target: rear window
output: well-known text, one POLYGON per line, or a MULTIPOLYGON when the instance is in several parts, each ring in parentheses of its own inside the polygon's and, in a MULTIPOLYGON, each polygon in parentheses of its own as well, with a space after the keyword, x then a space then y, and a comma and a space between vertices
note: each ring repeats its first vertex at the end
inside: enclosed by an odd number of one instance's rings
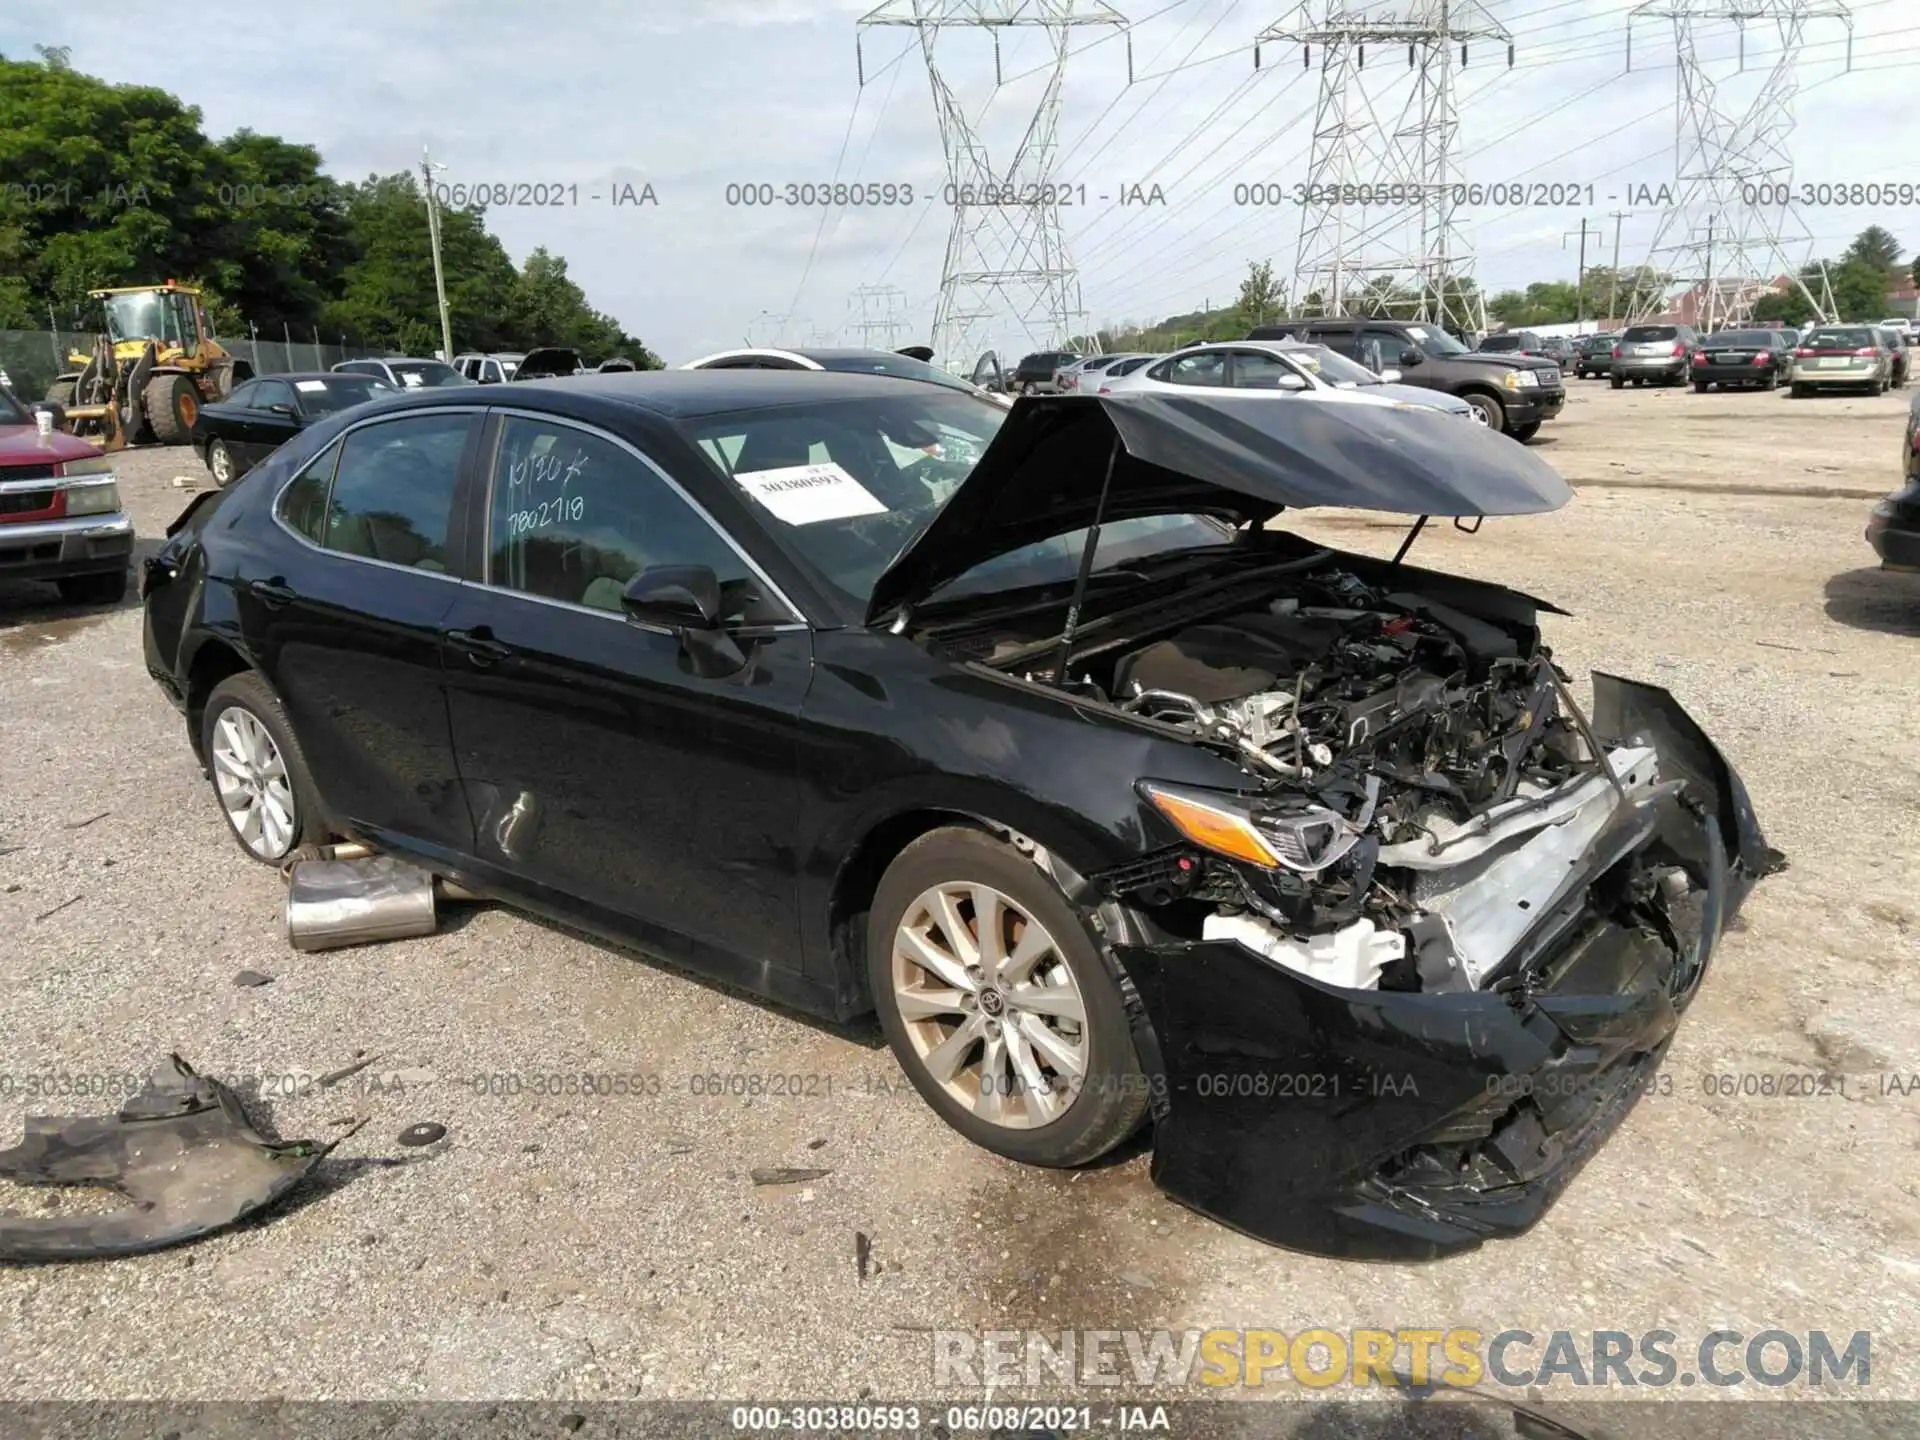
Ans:
POLYGON ((1113 367, 1112 372, 1114 376, 1130 375, 1152 361, 1156 357, 1149 355, 1136 357, 1122 361, 1113 367))
POLYGON ((1709 336, 1700 343, 1706 348, 1727 347, 1744 347, 1751 348, 1768 346, 1773 340, 1773 332, 1745 330, 1721 332, 1709 336))
POLYGON ((1641 326, 1631 327, 1622 334, 1623 343, 1671 342, 1679 339, 1679 331, 1676 326, 1641 326))
POLYGON ((1872 346, 1876 343, 1876 332, 1868 328, 1836 327, 1823 327, 1810 330, 1802 337, 1802 345, 1809 348, 1843 348, 1854 349, 1872 346))
POLYGON ((1514 335, 1488 336, 1480 345, 1481 350, 1488 353, 1516 351, 1521 348, 1521 337, 1514 335))

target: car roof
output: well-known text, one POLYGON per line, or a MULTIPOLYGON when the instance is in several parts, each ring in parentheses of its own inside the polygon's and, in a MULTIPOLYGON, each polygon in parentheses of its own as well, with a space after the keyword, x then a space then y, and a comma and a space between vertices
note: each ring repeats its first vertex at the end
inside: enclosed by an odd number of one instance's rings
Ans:
POLYGON ((515 383, 508 398, 479 387, 411 391, 395 397, 400 409, 416 404, 466 404, 478 407, 525 403, 562 413, 573 409, 568 400, 580 400, 590 409, 612 404, 674 420, 694 419, 739 410, 769 409, 908 395, 925 397, 928 387, 925 381, 901 377, 831 371, 783 371, 748 369, 675 370, 595 372, 515 383))
POLYGON ((242 384, 260 381, 285 381, 289 382, 308 380, 335 381, 350 381, 359 380, 378 381, 379 377, 331 370, 303 372, 276 372, 252 376, 242 384))

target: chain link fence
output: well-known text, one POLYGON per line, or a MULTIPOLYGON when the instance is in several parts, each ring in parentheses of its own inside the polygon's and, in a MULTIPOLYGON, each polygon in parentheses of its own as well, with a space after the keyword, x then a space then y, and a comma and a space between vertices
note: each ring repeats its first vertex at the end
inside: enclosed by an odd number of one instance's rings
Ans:
MULTIPOLYGON (((56 375, 79 367, 68 356, 91 354, 95 338, 91 332, 61 329, 33 330, 0 330, 0 366, 14 395, 24 401, 41 399, 56 375)), ((326 370, 342 360, 377 356, 386 352, 376 349, 295 339, 248 335, 243 337, 218 336, 217 342, 224 350, 251 365, 256 375, 326 370)))

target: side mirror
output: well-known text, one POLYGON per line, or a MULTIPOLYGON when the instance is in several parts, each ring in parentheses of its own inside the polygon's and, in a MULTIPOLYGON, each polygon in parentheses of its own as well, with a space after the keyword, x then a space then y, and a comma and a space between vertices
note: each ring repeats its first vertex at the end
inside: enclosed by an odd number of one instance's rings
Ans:
POLYGON ((1308 382, 1301 376, 1289 373, 1276 376, 1274 387, 1276 390, 1288 392, 1300 392, 1309 389, 1308 382))
POLYGON ((297 418, 298 412, 293 405, 283 402, 278 402, 267 406, 268 412, 288 418, 297 418))
POLYGON ((622 607, 629 619, 639 624, 670 630, 678 640, 684 660, 693 673, 701 678, 716 679, 737 673, 748 664, 748 656, 721 624, 723 609, 721 587, 712 569, 702 566, 660 566, 644 569, 629 582, 622 595, 622 607))
POLYGON ((1403 349, 1399 357, 1399 362, 1402 367, 1413 367, 1422 363, 1424 357, 1421 351, 1414 347, 1409 346, 1403 349))
POLYGON ((657 566, 644 569, 629 582, 622 595, 622 607, 629 620, 674 631, 720 629, 721 598, 719 582, 712 569, 702 566, 657 566))

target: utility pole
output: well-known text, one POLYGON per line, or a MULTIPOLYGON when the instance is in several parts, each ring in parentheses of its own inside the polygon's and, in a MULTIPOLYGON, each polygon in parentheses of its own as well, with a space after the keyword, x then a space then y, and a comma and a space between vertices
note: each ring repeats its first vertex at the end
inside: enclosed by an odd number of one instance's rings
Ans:
POLYGON ((442 360, 450 362, 453 357, 449 312, 443 273, 439 216, 433 176, 434 167, 427 149, 424 145, 421 169, 426 197, 429 232, 442 341, 442 360))
MULTIPOLYGON (((1584 284, 1586 245, 1589 226, 1588 220, 1583 214, 1578 233, 1580 244, 1576 288, 1576 324, 1585 323, 1585 301, 1584 284)), ((1563 250, 1565 238, 1576 232, 1563 232, 1563 250)))
POLYGON ((1715 303, 1719 286, 1713 266, 1714 233, 1716 216, 1709 215, 1707 221, 1705 252, 1706 277, 1705 282, 1705 306, 1706 326, 1703 333, 1712 334, 1715 303))
POLYGON ((1610 325, 1619 319, 1618 298, 1618 290, 1622 223, 1625 218, 1630 218, 1631 212, 1614 211, 1609 213, 1616 223, 1608 314, 1607 319, 1610 325))

